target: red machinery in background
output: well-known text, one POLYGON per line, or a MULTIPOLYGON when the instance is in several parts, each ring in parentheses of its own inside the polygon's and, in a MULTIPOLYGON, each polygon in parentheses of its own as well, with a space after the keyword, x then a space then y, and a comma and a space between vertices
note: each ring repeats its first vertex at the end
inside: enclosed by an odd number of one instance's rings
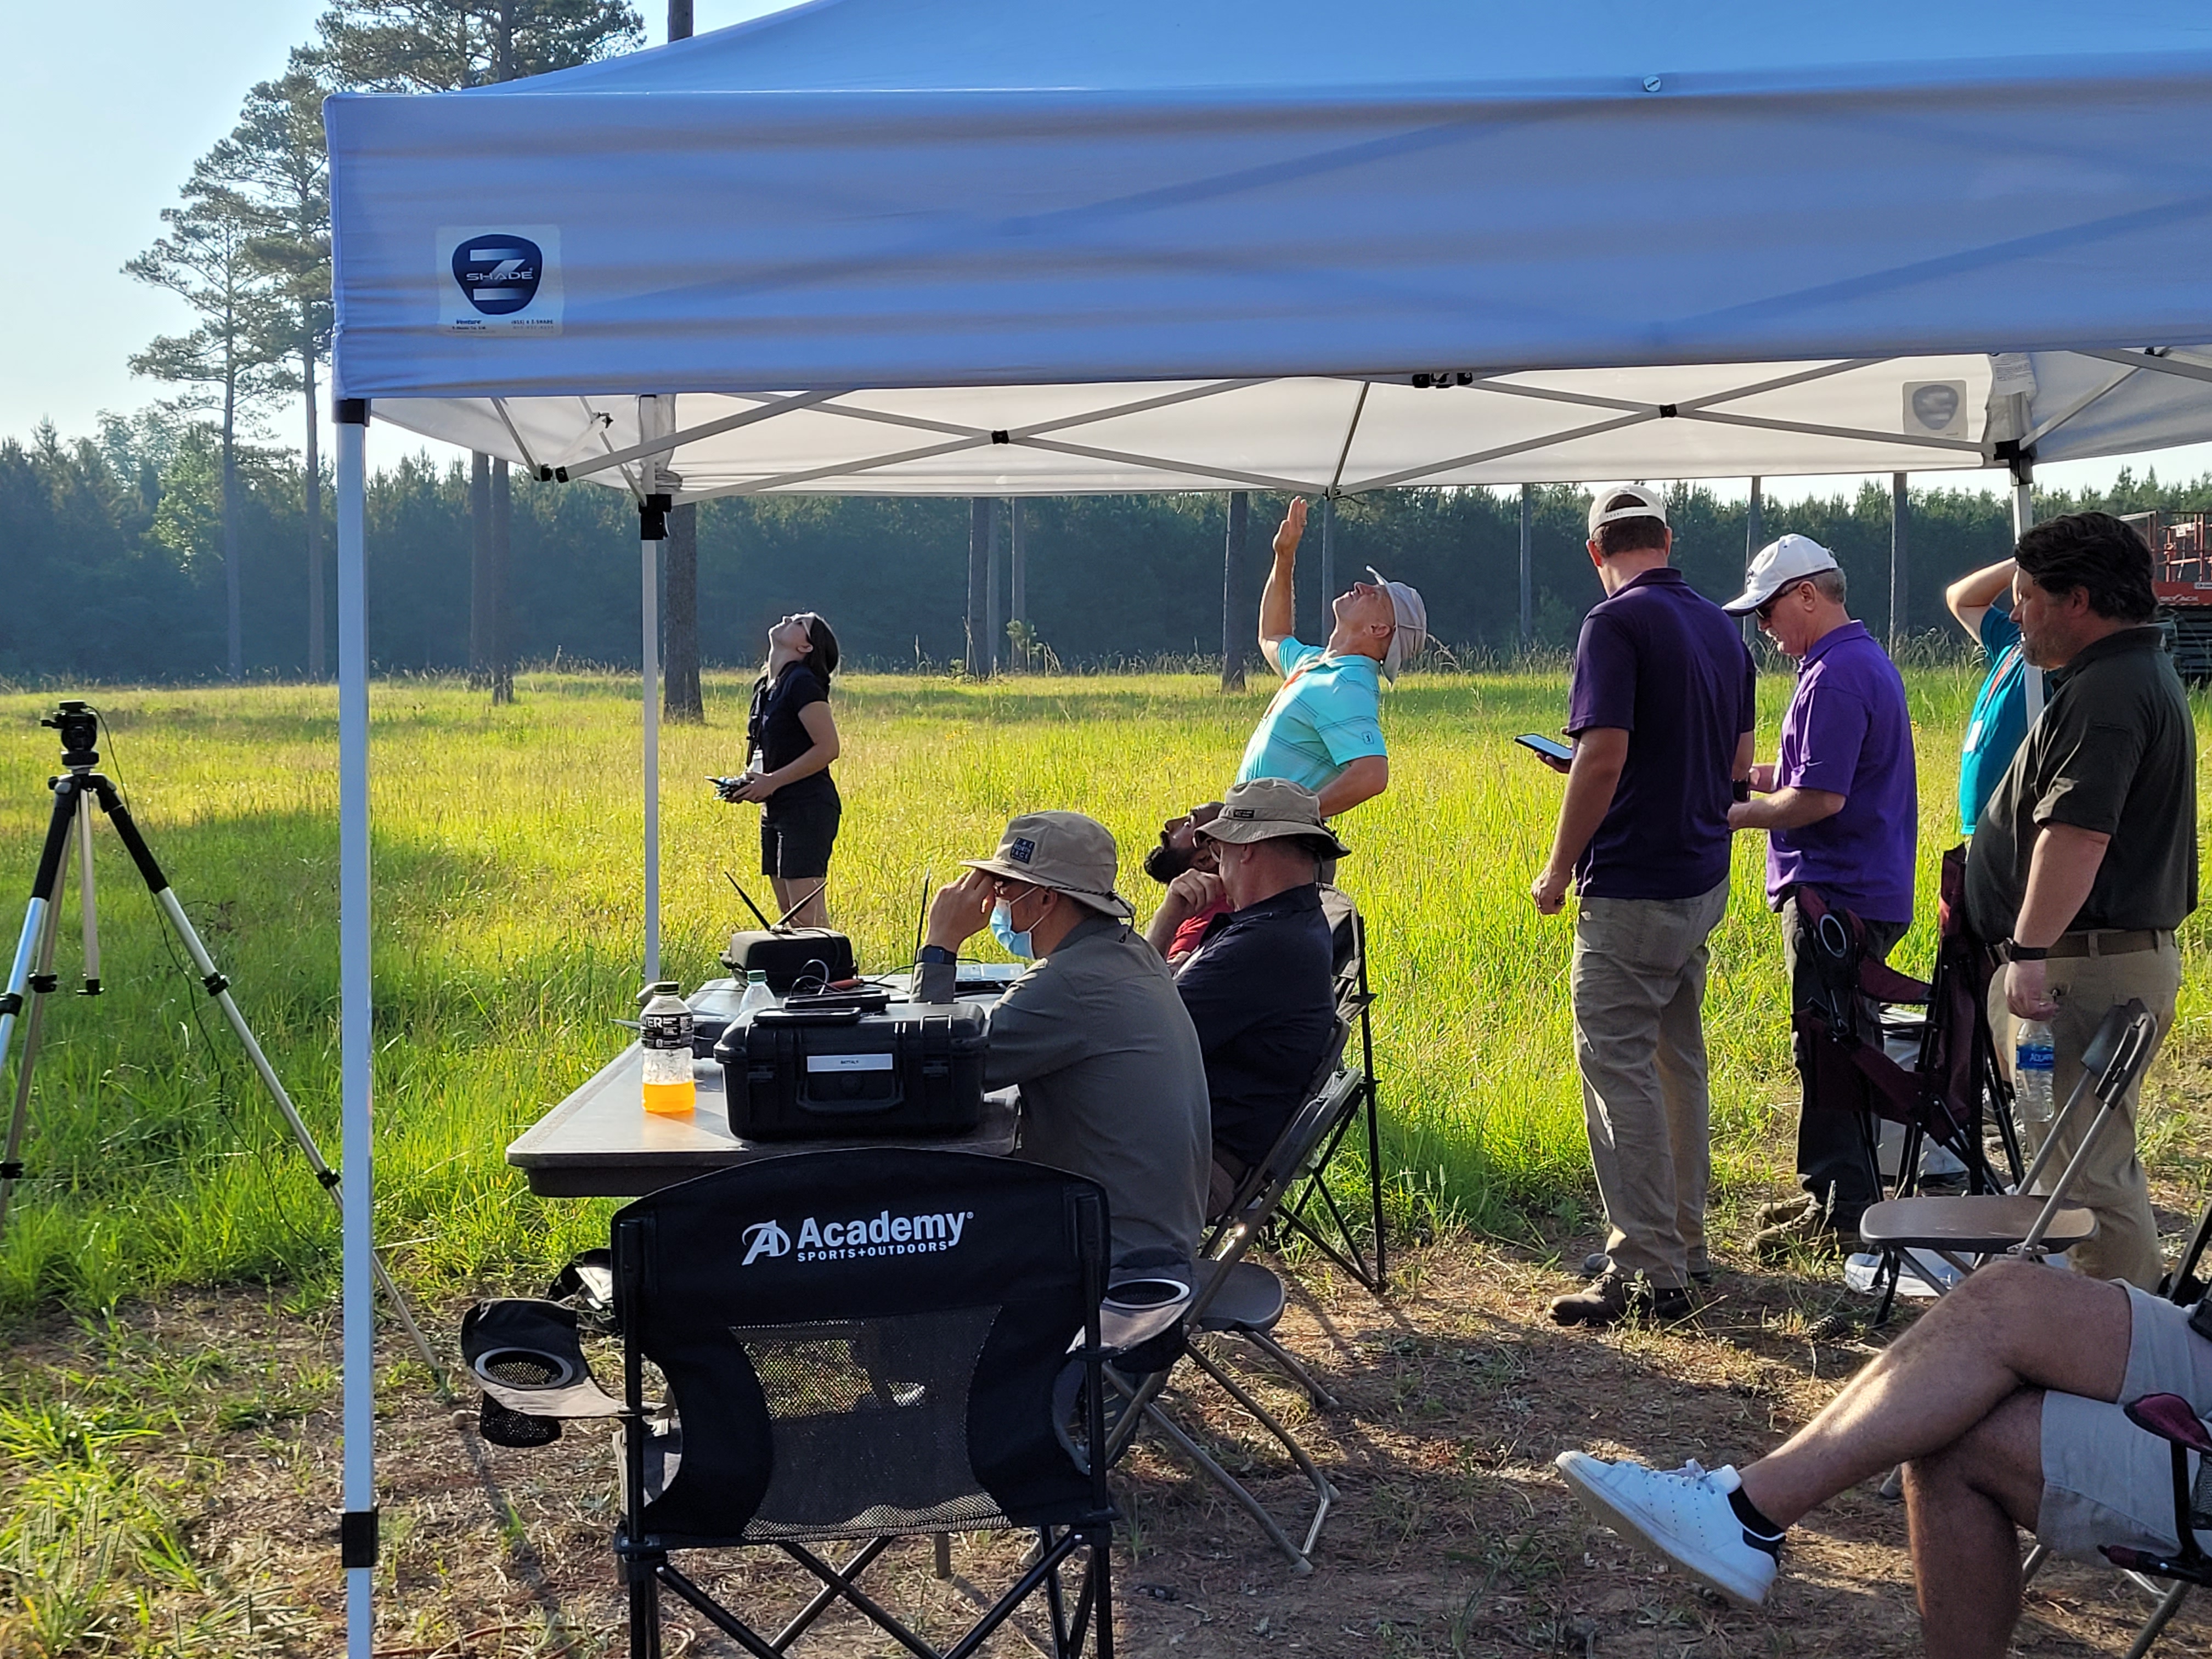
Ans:
POLYGON ((2153 556, 2154 589, 2160 606, 2159 621, 2169 628, 2175 666, 2185 680, 2193 684, 2212 682, 2212 512, 2148 512, 2122 516, 2147 542, 2153 556))

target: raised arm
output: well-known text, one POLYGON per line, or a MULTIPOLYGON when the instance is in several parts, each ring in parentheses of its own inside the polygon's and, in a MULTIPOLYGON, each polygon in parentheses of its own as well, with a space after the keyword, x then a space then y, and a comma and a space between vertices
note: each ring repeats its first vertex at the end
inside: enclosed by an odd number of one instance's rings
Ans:
POLYGON ((1296 555, 1307 518, 1307 503, 1303 497, 1294 497, 1273 540, 1273 561, 1261 597, 1259 620, 1259 644, 1270 666, 1281 672, 1279 649, 1280 641, 1292 635, 1295 617, 1293 585, 1296 555))
POLYGON ((1967 574, 1948 586, 1944 595, 1947 606, 1956 620, 1971 635, 1979 639, 1981 618, 1999 596, 2010 587, 2015 570, 2015 561, 2010 557, 1967 574))

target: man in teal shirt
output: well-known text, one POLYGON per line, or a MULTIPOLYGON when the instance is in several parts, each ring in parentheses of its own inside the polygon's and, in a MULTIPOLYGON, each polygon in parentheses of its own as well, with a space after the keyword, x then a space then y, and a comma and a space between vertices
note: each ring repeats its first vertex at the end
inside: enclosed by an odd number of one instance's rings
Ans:
POLYGON ((2007 605, 2016 563, 2008 558, 1960 578, 1946 591, 1946 605, 1959 623, 1980 642, 1990 666, 1972 708, 1963 743, 1958 793, 1962 835, 1972 836, 1984 805, 2007 770, 2027 732, 2026 666, 2021 644, 2021 631, 2007 605))
POLYGON ((1261 652, 1285 680, 1249 741, 1235 781, 1262 777, 1284 777, 1318 794, 1324 819, 1382 793, 1389 781, 1387 753, 1379 725, 1379 685, 1426 643, 1425 607, 1417 590, 1370 570, 1376 581, 1358 583, 1332 603, 1332 628, 1325 646, 1316 647, 1292 636, 1295 556, 1307 517, 1306 502, 1294 498, 1273 542, 1273 564, 1261 599, 1259 629, 1261 652))

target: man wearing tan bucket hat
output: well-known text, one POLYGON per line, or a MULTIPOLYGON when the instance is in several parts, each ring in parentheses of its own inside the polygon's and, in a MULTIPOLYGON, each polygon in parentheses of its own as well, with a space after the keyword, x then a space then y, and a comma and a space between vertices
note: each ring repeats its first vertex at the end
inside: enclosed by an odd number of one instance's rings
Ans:
POLYGON ((1172 938, 1185 916, 1218 903, 1224 906, 1177 971, 1176 986, 1200 1036, 1211 1100, 1213 1168, 1208 1194, 1209 1216, 1225 1209, 1244 1175, 1262 1159, 1304 1103, 1336 1034, 1333 943, 1318 885, 1320 865, 1350 853, 1324 823, 1315 793, 1287 780, 1263 778, 1237 784, 1197 833, 1215 853, 1215 872, 1193 869, 1176 878, 1146 933, 1155 945, 1172 938))
POLYGON ((1205 1061, 1193 1023, 1159 955, 1129 927, 1132 908, 1115 890, 1119 855, 1110 831, 1082 813, 1048 810, 1013 818, 992 858, 963 860, 969 872, 938 893, 917 969, 917 999, 938 1004, 954 1001, 959 946, 988 927, 1011 953, 1034 962, 988 1012, 985 1087, 1019 1086, 1023 1104, 1021 1156, 1097 1180, 1107 1193, 1115 1267, 1187 1266, 1199 1245, 1211 1147, 1205 1061))
POLYGON ((1274 562, 1260 600, 1259 635, 1263 655, 1285 679, 1247 744, 1237 775, 1239 783, 1260 777, 1287 778, 1319 795, 1322 817, 1330 817, 1382 793, 1389 782, 1388 759, 1379 721, 1381 682, 1395 681, 1401 665, 1419 653, 1427 641, 1425 602, 1411 585, 1386 580, 1370 567, 1371 582, 1359 582, 1331 602, 1331 631, 1322 647, 1295 639, 1292 590, 1297 552, 1307 518, 1306 502, 1294 498, 1273 542, 1274 562))

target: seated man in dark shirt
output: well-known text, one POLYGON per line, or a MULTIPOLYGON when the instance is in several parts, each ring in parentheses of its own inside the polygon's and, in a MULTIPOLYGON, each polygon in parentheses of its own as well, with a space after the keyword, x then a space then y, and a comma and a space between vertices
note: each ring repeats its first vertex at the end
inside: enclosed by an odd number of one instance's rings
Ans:
POLYGON ((1198 829, 1216 854, 1217 872, 1190 870, 1176 878, 1146 933, 1163 950, 1188 916, 1218 902, 1226 903, 1177 971, 1176 985, 1200 1036, 1212 1105, 1213 1156, 1207 1213, 1216 1217, 1227 1206, 1239 1182, 1266 1154, 1302 1104, 1335 1036, 1338 1016, 1334 993, 1333 941, 1317 887, 1320 862, 1349 853, 1322 821, 1316 793, 1285 779, 1256 778, 1231 788, 1218 815, 1198 829))

